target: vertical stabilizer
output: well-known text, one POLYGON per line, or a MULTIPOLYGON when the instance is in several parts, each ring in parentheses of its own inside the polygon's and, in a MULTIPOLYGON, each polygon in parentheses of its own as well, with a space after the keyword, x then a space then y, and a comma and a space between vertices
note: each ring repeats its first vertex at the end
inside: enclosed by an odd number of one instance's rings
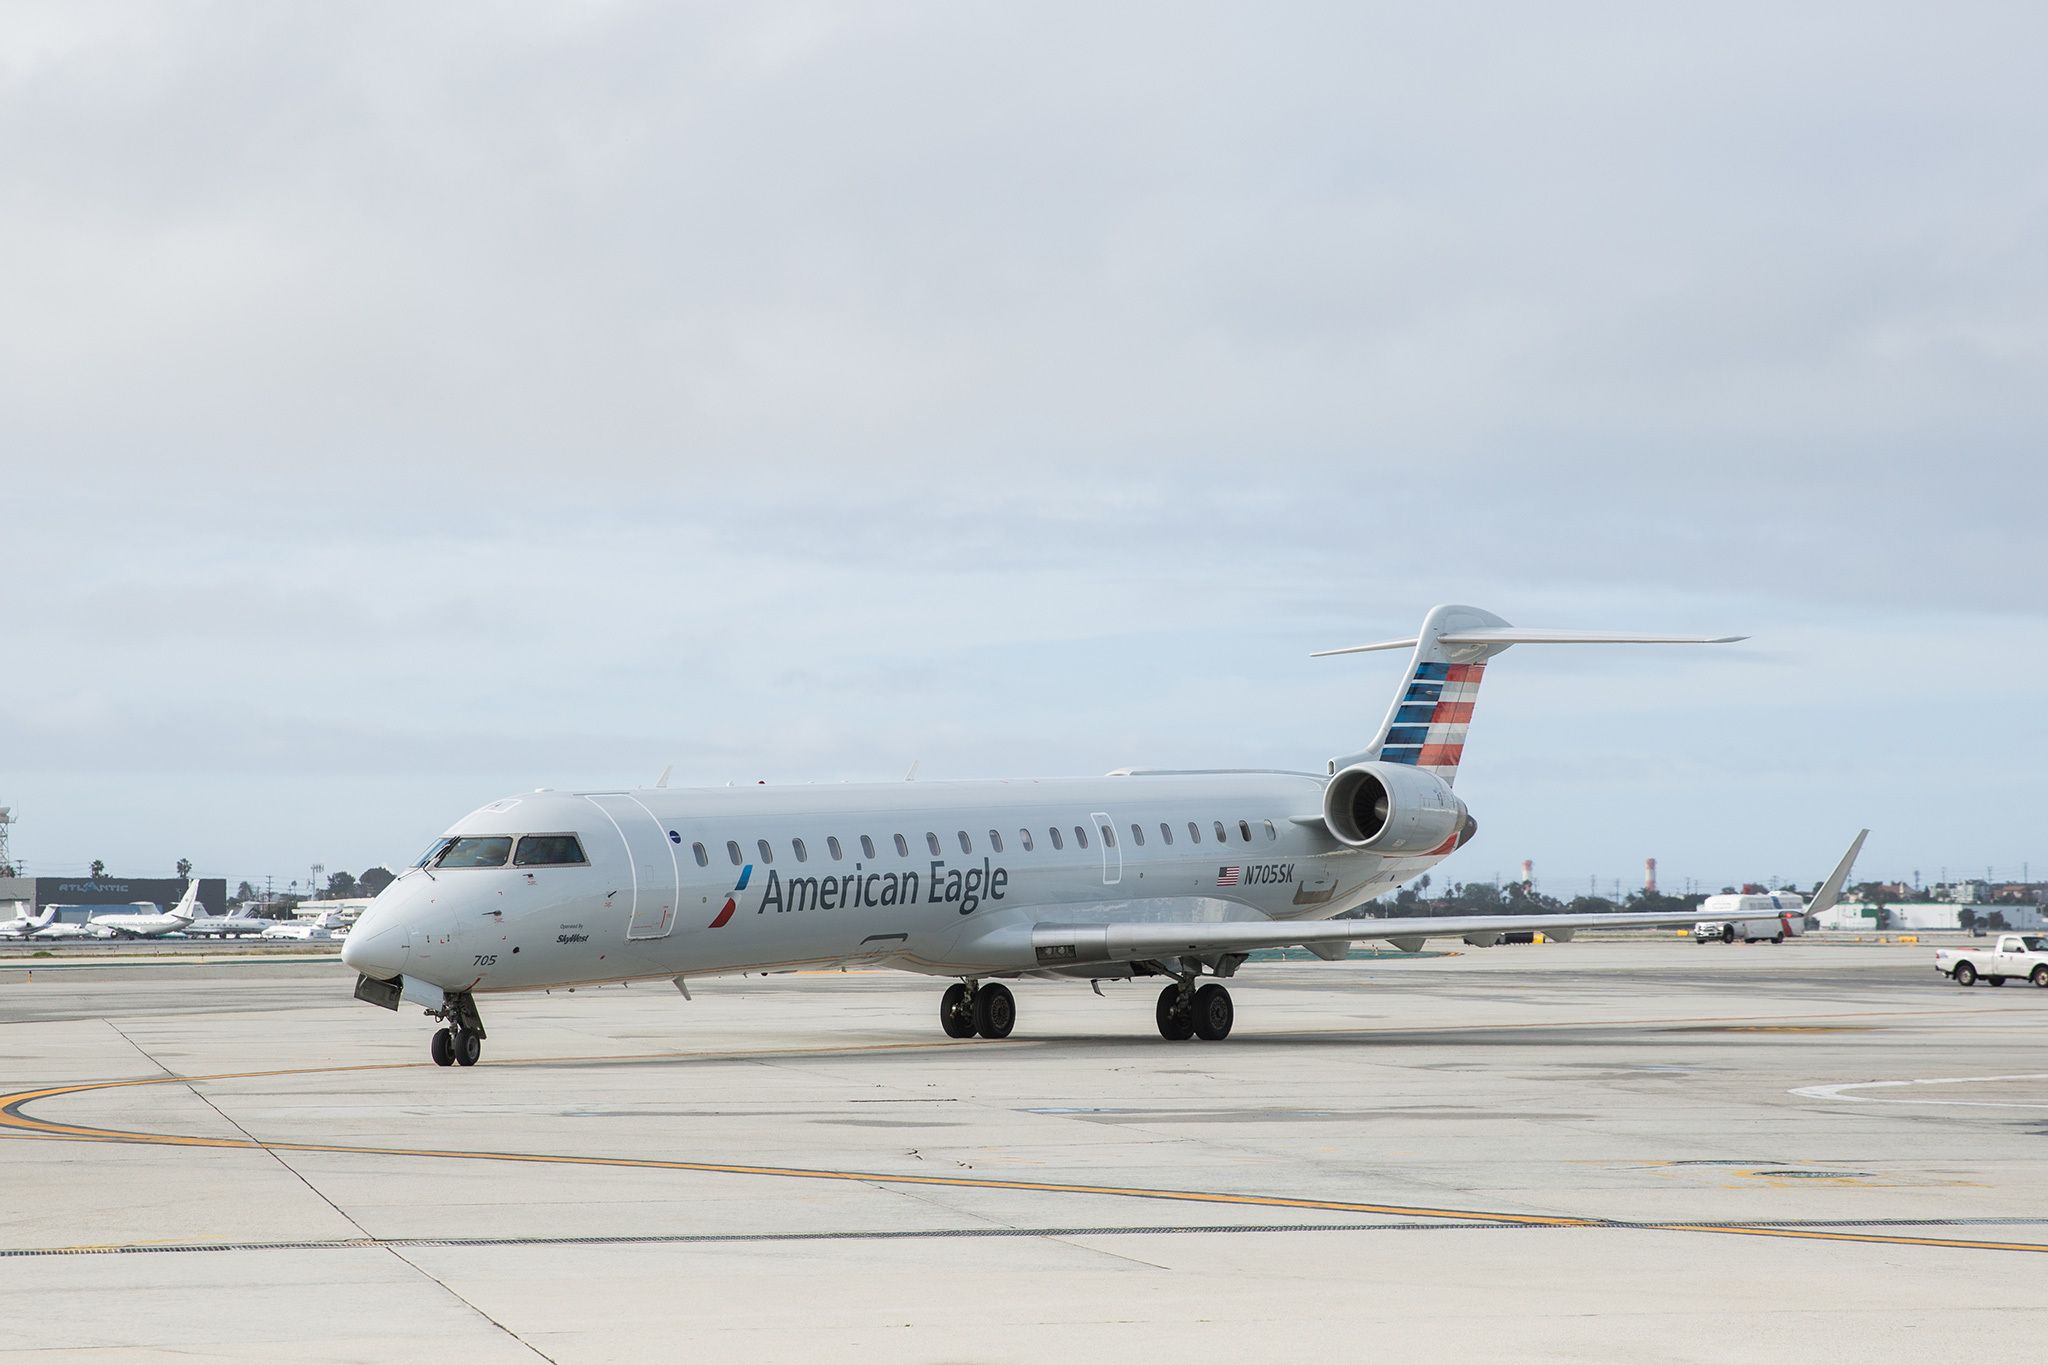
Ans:
POLYGON ((179 901, 169 912, 172 917, 187 922, 204 916, 204 912, 198 908, 196 903, 197 889, 197 878, 188 878, 188 884, 179 901))
POLYGON ((1514 627, 1496 615, 1474 607, 1451 604, 1434 606, 1415 637, 1316 652, 1314 657, 1398 649, 1412 650, 1404 683, 1371 745, 1361 752, 1331 760, 1332 773, 1356 763, 1375 761, 1404 764, 1432 772, 1447 784, 1454 783, 1487 660, 1515 644, 1689 644, 1730 643, 1747 637, 1657 634, 1514 627))
MULTIPOLYGON (((1461 605, 1438 605, 1431 610, 1415 640, 1401 688, 1371 744, 1363 752, 1334 760, 1333 770, 1364 761, 1385 761, 1417 766, 1452 785, 1456 777, 1487 659, 1507 645, 1448 643, 1442 637, 1468 630, 1508 626, 1502 618, 1480 609, 1461 605)), ((1411 642, 1388 642, 1392 648, 1411 642)))

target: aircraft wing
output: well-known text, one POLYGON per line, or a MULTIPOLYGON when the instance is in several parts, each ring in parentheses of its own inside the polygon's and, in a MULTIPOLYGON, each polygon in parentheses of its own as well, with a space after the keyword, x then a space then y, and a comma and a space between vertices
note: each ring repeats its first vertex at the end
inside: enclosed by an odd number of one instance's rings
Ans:
MULTIPOLYGON (((1508 932, 1540 931, 1562 937, 1586 928, 1641 928, 1690 926, 1700 918, 1696 909, 1680 913, 1626 914, 1448 916, 1254 922, 1144 922, 1084 925, 1038 924, 1031 933, 1041 961, 1056 961, 1060 945, 1074 944, 1078 961, 1129 961, 1160 957, 1246 952, 1259 949, 1383 940, 1411 952, 1430 939, 1462 939, 1477 945, 1489 944, 1508 932)), ((1776 919, 1776 912, 1759 918, 1776 919)))

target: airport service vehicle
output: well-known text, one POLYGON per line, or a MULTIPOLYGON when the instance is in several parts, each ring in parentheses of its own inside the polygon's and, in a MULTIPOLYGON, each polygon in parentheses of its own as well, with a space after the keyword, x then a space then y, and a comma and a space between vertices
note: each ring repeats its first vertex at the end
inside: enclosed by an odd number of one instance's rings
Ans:
POLYGON ((47 941, 59 941, 98 937, 87 925, 63 922, 57 918, 62 906, 47 906, 38 916, 22 916, 0 923, 0 937, 22 940, 31 938, 47 941))
POLYGON ((1781 892, 1767 895, 1724 893, 1708 897, 1699 909, 1713 917, 1693 925, 1692 938, 1699 944, 1768 941, 1781 945, 1786 938, 1801 936, 1809 908, 1798 893, 1781 892))
POLYGON ((118 913, 94 916, 89 922, 92 930, 101 937, 128 938, 158 937, 186 930, 197 919, 205 916, 205 912, 197 906, 197 878, 191 878, 180 900, 170 911, 160 914, 134 913, 118 913))
POLYGON ((1935 968, 1961 986, 1969 987, 1981 980, 1992 986, 2002 986, 2007 979, 2029 979, 2036 986, 2048 988, 2048 938, 2039 934, 2000 934, 1995 943, 1985 947, 1939 948, 1935 950, 1935 968))
POLYGON ((328 911, 313 919, 278 922, 262 930, 259 936, 264 941, 331 941, 344 937, 347 931, 342 926, 339 912, 328 911))
POLYGON ((1452 789, 1487 660, 1512 645, 1543 643, 1721 643, 1734 638, 1521 629, 1471 606, 1438 606, 1414 637, 1322 653, 1409 649, 1410 661, 1378 733, 1366 748, 1331 759, 1323 771, 1122 769, 1102 778, 530 793, 493 801, 458 822, 368 907, 342 949, 360 999, 393 1010, 410 1001, 441 1022, 429 1048, 435 1063, 474 1065, 486 1032, 476 1002, 487 994, 647 980, 671 981, 687 997, 690 977, 864 964, 954 979, 939 998, 939 1026, 952 1038, 1009 1036, 1017 1020, 1012 979, 1159 980, 1154 1022, 1164 1038, 1222 1040, 1233 1030, 1234 1004, 1226 986, 1256 949, 1302 945, 1334 961, 1356 940, 1384 940, 1411 951, 1433 937, 1490 945, 1505 933, 1690 924, 1694 914, 1574 914, 1336 919, 1431 868, 1473 838, 1478 825, 1452 789))

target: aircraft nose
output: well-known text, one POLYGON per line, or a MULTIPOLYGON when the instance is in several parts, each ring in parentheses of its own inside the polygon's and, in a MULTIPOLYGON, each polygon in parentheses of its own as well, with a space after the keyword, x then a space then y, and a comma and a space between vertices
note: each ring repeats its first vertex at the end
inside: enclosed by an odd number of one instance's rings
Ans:
POLYGON ((341 957, 345 965, 367 976, 381 980, 393 980, 402 975, 409 953, 409 940, 405 926, 390 915, 378 915, 374 906, 350 932, 343 945, 341 957))

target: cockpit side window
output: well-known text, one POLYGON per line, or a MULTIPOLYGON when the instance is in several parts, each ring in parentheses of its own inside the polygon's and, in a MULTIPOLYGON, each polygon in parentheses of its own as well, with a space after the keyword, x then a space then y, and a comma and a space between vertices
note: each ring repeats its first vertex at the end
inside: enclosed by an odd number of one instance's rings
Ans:
POLYGON ((459 837, 451 840, 435 860, 434 867, 442 869, 503 867, 512 851, 512 839, 508 836, 482 836, 478 837, 459 837))
POLYGON ((452 838, 444 837, 435 841, 420 857, 414 864, 415 867, 424 867, 430 865, 456 841, 452 838))
POLYGON ((581 865, 587 862, 579 840, 575 834, 538 834, 522 836, 513 860, 514 866, 550 866, 581 865))

